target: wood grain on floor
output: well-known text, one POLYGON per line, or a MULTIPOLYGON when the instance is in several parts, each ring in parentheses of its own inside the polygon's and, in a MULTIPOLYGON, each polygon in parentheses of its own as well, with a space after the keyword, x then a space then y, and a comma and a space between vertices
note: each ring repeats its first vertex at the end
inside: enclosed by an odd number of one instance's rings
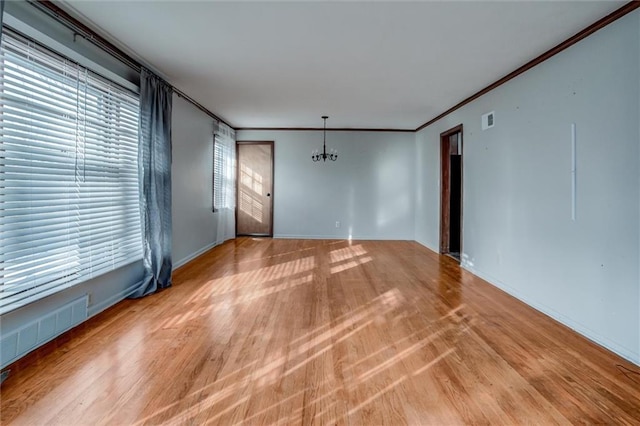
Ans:
POLYGON ((640 377, 616 367, 638 368, 465 271, 448 257, 440 256, 413 242, 286 240, 240 238, 217 247, 174 273, 174 287, 149 297, 122 302, 16 363, 1 392, 1 423, 30 425, 253 424, 447 425, 452 424, 638 424, 640 420, 640 377))

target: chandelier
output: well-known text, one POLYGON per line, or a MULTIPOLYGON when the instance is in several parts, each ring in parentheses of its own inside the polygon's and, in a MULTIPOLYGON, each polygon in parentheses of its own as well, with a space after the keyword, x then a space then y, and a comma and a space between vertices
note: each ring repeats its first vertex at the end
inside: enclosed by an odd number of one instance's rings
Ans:
POLYGON ((331 149, 327 154, 326 145, 326 121, 329 116, 321 116, 324 121, 323 142, 323 149, 321 153, 317 150, 312 151, 312 159, 315 163, 321 160, 325 161, 329 159, 333 161, 336 161, 338 157, 338 153, 336 149, 331 149))

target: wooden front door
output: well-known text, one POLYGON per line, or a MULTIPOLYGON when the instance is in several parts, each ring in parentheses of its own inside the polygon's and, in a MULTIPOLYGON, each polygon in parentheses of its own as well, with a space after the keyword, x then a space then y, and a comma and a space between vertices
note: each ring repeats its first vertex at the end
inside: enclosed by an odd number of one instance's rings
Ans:
POLYGON ((237 142, 238 175, 237 180, 237 221, 237 235, 260 236, 273 236, 273 152, 274 144, 270 142, 237 142))

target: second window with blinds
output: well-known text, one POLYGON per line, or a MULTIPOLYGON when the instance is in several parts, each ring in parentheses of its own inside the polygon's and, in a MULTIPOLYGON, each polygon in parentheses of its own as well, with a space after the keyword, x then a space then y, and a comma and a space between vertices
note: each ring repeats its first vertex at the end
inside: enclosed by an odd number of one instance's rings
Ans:
POLYGON ((236 154, 235 139, 231 136, 221 132, 214 134, 213 153, 213 187, 212 202, 214 212, 224 209, 231 209, 235 208, 235 160, 236 154))

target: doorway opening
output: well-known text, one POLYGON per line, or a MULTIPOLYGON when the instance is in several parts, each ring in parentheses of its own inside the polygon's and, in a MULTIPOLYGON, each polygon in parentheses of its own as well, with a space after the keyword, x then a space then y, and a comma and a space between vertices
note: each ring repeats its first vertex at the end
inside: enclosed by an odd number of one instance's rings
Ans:
POLYGON ((252 142, 237 141, 237 165, 236 222, 236 235, 243 236, 273 237, 273 153, 274 145, 273 141, 259 142, 252 142))
POLYGON ((460 262, 462 250, 462 222, 463 156, 462 138, 463 126, 459 125, 440 134, 441 152, 441 164, 440 243, 440 253, 450 256, 460 262))

